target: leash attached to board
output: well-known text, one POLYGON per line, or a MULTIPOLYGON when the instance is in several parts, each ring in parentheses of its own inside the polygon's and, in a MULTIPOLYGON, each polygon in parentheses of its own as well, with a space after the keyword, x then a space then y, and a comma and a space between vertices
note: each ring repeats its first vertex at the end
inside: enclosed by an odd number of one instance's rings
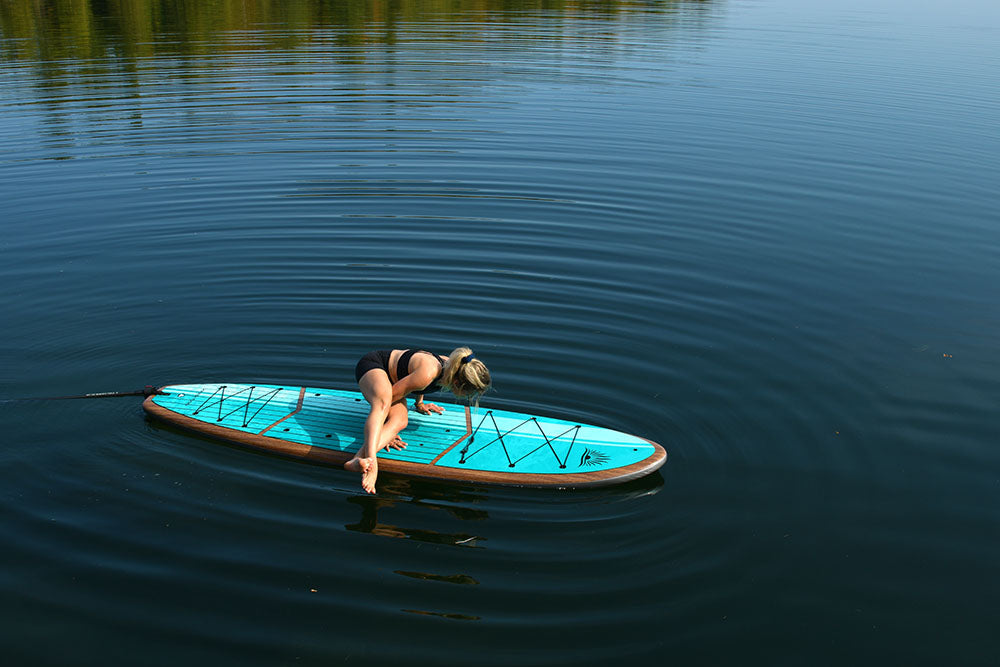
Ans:
POLYGON ((123 392, 101 392, 78 395, 51 397, 42 397, 11 399, 5 399, 9 401, 35 401, 58 400, 71 400, 126 397, 137 396, 147 397, 155 395, 165 395, 161 388, 151 385, 146 385, 143 389, 139 390, 123 392))

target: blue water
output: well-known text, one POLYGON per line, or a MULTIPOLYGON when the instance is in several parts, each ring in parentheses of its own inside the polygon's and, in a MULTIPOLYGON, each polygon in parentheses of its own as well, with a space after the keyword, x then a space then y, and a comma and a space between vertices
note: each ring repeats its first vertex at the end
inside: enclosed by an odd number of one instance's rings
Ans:
POLYGON ((0 403, 0 628, 10 664, 461 664, 600 665, 632 659, 694 664, 995 664, 1000 565, 1000 351, 1000 231, 995 194, 1000 178, 1000 4, 980 0, 947 3, 773 1, 587 2, 108 3, 51 0, 0 5, 0 398, 54 396, 184 382, 234 381, 353 388, 353 364, 370 348, 420 346, 444 352, 466 343, 489 365, 496 383, 483 405, 593 423, 660 441, 671 456, 659 474, 618 488, 560 493, 381 479, 376 497, 365 497, 353 475, 204 441, 145 420, 137 399, 0 403))

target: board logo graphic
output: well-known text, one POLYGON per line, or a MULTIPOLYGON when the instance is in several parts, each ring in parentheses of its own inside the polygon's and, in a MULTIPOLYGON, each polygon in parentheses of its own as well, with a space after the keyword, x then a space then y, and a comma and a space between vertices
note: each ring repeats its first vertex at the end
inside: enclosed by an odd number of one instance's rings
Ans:
POLYGON ((583 453, 580 460, 580 466, 598 466, 606 463, 611 459, 608 455, 600 451, 587 448, 583 453))

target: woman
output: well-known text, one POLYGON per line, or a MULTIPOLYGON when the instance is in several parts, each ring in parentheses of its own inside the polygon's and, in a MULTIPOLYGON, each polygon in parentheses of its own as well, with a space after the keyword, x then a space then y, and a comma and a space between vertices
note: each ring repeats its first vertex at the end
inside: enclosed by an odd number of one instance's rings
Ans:
POLYGON ((360 389, 371 407, 364 426, 364 443, 352 459, 345 463, 345 469, 361 473, 363 490, 374 494, 378 470, 376 454, 382 449, 388 447, 401 448, 406 446, 397 436, 408 423, 406 397, 411 393, 415 395, 414 408, 423 414, 442 413, 444 409, 434 404, 423 402, 423 395, 443 389, 450 391, 457 397, 479 397, 490 385, 490 374, 484 363, 477 359, 468 347, 456 348, 448 357, 416 349, 377 350, 366 354, 357 364, 355 373, 360 389))

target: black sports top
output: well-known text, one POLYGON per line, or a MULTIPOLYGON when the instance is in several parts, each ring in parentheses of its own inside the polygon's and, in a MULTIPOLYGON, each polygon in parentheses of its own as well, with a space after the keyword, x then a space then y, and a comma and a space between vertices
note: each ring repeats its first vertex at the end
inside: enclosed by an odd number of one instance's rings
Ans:
MULTIPOLYGON (((430 353, 425 350, 413 349, 408 349, 402 353, 398 359, 396 371, 398 381, 409 374, 409 364, 410 360, 415 353, 421 352, 430 353)), ((433 393, 441 390, 443 388, 438 384, 443 374, 444 365, 437 356, 432 354, 441 366, 440 370, 434 380, 424 389, 415 391, 414 393, 423 394, 433 393)))

